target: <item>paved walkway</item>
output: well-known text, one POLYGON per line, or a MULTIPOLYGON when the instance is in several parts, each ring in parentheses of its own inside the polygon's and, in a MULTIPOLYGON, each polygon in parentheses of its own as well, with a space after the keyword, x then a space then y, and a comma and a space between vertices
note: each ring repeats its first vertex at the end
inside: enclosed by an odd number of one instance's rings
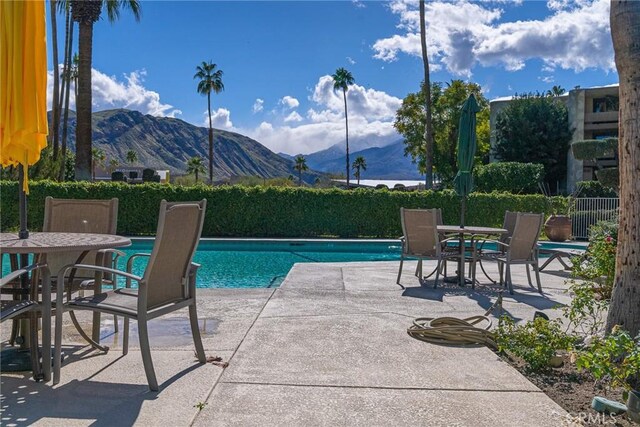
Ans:
MULTIPOLYGON (((106 356, 79 346, 66 346, 69 355, 62 371, 61 385, 37 384, 20 374, 2 375, 2 425, 76 425, 267 426, 322 425, 525 426, 560 425, 566 412, 487 348, 457 348, 432 345, 412 339, 405 332, 414 317, 452 315, 463 317, 482 313, 497 299, 496 287, 480 286, 474 291, 448 284, 437 289, 421 288, 411 273, 416 263, 407 263, 402 280, 404 291, 395 284, 398 262, 295 265, 280 289, 199 290, 199 312, 207 354, 220 356, 230 364, 226 369, 211 364, 197 365, 190 340, 186 312, 149 323, 154 362, 161 389, 159 393, 148 392, 139 352, 135 348, 123 357, 116 342, 106 356)), ((515 273, 516 296, 504 295, 504 310, 519 319, 531 319, 537 309, 557 317, 556 304, 567 302, 563 274, 552 269, 541 274, 546 295, 542 296, 527 286, 523 268, 515 273)), ((105 343, 115 339, 112 318, 103 318, 103 334, 105 343)), ((65 329, 65 343, 80 342, 70 327, 65 329)), ((5 339, 8 327, 3 326, 2 335, 5 339)))

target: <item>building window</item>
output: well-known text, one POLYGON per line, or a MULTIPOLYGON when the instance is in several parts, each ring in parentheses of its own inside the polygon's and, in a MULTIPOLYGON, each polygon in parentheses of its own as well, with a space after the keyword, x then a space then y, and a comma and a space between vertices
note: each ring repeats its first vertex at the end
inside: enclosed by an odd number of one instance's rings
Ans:
POLYGON ((594 98, 593 101, 593 113, 609 112, 618 111, 619 107, 619 97, 612 95, 608 95, 604 97, 594 98))

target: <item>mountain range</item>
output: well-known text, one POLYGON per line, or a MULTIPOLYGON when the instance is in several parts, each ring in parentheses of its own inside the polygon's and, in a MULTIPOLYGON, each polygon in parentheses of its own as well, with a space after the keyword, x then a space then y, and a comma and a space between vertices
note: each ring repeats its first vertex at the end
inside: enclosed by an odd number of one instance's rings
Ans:
MULTIPOLYGON (((350 153, 350 160, 351 164, 359 156, 365 157, 367 167, 366 171, 361 171, 361 179, 382 179, 415 180, 422 178, 417 169, 416 165, 412 163, 410 157, 404 157, 404 145, 402 139, 391 144, 381 147, 374 147, 350 153)), ((346 150, 342 144, 336 144, 324 150, 305 155, 306 162, 311 169, 332 174, 346 174, 346 150)), ((295 157, 281 153, 279 154, 285 158, 290 160, 295 157)))
MULTIPOLYGON (((185 174, 188 160, 196 155, 208 159, 208 128, 198 127, 179 119, 166 117, 157 117, 126 109, 116 109, 96 112, 92 114, 93 146, 105 151, 107 162, 114 158, 122 165, 126 164, 126 155, 129 150, 134 150, 139 161, 134 164, 161 170, 168 169, 174 175, 185 174)), ((293 162, 274 153, 257 141, 237 133, 214 129, 214 178, 218 180, 239 176, 256 176, 264 178, 286 177, 290 175, 297 176, 293 162)), ((75 113, 70 112, 68 123, 68 144, 71 150, 75 150, 75 134, 76 118, 75 113)), ((308 171, 303 174, 303 179, 308 182, 313 182, 320 174, 314 171, 308 171)))

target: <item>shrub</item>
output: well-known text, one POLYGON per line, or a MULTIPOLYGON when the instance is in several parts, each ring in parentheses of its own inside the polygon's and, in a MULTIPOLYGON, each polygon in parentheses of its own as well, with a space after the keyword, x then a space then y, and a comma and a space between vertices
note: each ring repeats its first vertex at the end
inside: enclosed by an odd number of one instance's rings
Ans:
POLYGON ((496 162, 485 165, 481 165, 474 168, 474 186, 476 191, 481 192, 490 192, 494 191, 507 192, 518 194, 525 193, 525 194, 540 193, 539 185, 542 181, 544 176, 544 167, 542 164, 532 163, 508 162, 496 162))
POLYGON ((576 184, 580 188, 578 196, 587 198, 594 197, 613 198, 618 197, 615 191, 610 187, 604 186, 601 182, 597 181, 581 181, 576 184))
POLYGON ((597 338, 585 349, 579 353, 576 362, 578 368, 588 370, 599 381, 603 380, 612 387, 622 387, 626 391, 640 387, 640 335, 634 339, 625 331, 616 326, 606 338, 597 338))
MULTIPOLYGON (((460 216, 460 198, 452 191, 422 191, 406 192, 366 189, 351 191, 336 189, 224 186, 211 187, 206 185, 182 186, 148 183, 132 186, 116 182, 81 182, 59 183, 48 181, 35 181, 30 184, 29 213, 30 228, 35 231, 43 222, 44 199, 48 195, 59 198, 98 199, 119 198, 118 233, 128 235, 148 235, 156 232, 158 208, 161 200, 178 201, 208 199, 203 236, 238 237, 310 237, 323 236, 397 238, 402 234, 399 213, 400 207, 413 208, 442 208, 445 223, 457 224, 460 216)), ((543 195, 484 194, 474 193, 468 197, 466 218, 468 225, 501 226, 505 210, 547 213, 551 207, 543 195)), ((0 217, 2 230, 16 228, 18 223, 17 182, 1 181, 0 217)), ((558 197, 553 199, 554 203, 567 206, 566 198, 558 197)))
POLYGON ((562 331, 560 322, 556 320, 547 320, 541 317, 517 326, 512 319, 506 316, 501 316, 495 336, 499 351, 508 353, 521 359, 526 363, 526 369, 533 372, 538 372, 547 370, 552 357, 556 356, 557 352, 561 350, 569 350, 577 338, 562 331))
POLYGON ((618 222, 607 222, 601 221, 594 225, 590 229, 590 241, 587 248, 585 261, 574 265, 574 274, 581 278, 599 283, 598 292, 603 299, 610 299, 612 290, 615 273, 616 253, 617 244, 618 226, 618 222))

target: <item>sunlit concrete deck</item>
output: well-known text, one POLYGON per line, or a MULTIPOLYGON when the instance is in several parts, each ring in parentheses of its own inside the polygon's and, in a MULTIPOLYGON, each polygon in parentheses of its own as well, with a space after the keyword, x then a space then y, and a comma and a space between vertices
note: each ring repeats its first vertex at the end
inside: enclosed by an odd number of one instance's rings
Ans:
MULTIPOLYGON (((62 371, 62 382, 56 386, 34 382, 25 374, 2 374, 2 425, 146 425, 150 426, 285 425, 335 425, 518 426, 561 425, 565 412, 525 378, 487 348, 459 348, 438 346, 414 340, 405 333, 414 317, 449 315, 464 317, 483 313, 497 299, 497 286, 478 286, 475 291, 447 283, 437 289, 421 288, 412 273, 416 263, 407 263, 402 280, 405 290, 395 284, 398 262, 297 264, 279 289, 232 289, 198 290, 199 312, 206 354, 220 356, 230 364, 226 369, 211 364, 197 365, 191 343, 186 312, 150 322, 150 332, 155 366, 161 389, 157 394, 148 390, 139 352, 135 348, 122 357, 111 317, 103 317, 103 342, 111 342, 111 351, 106 355, 87 350, 70 327, 65 328, 66 358, 62 371)), ((522 266, 515 269, 516 295, 504 294, 504 311, 519 319, 531 319, 537 309, 557 317, 556 305, 568 302, 564 282, 566 275, 557 262, 541 273, 545 295, 540 295, 528 286, 522 266)), ((5 338, 9 329, 6 323, 1 334, 5 338)))

